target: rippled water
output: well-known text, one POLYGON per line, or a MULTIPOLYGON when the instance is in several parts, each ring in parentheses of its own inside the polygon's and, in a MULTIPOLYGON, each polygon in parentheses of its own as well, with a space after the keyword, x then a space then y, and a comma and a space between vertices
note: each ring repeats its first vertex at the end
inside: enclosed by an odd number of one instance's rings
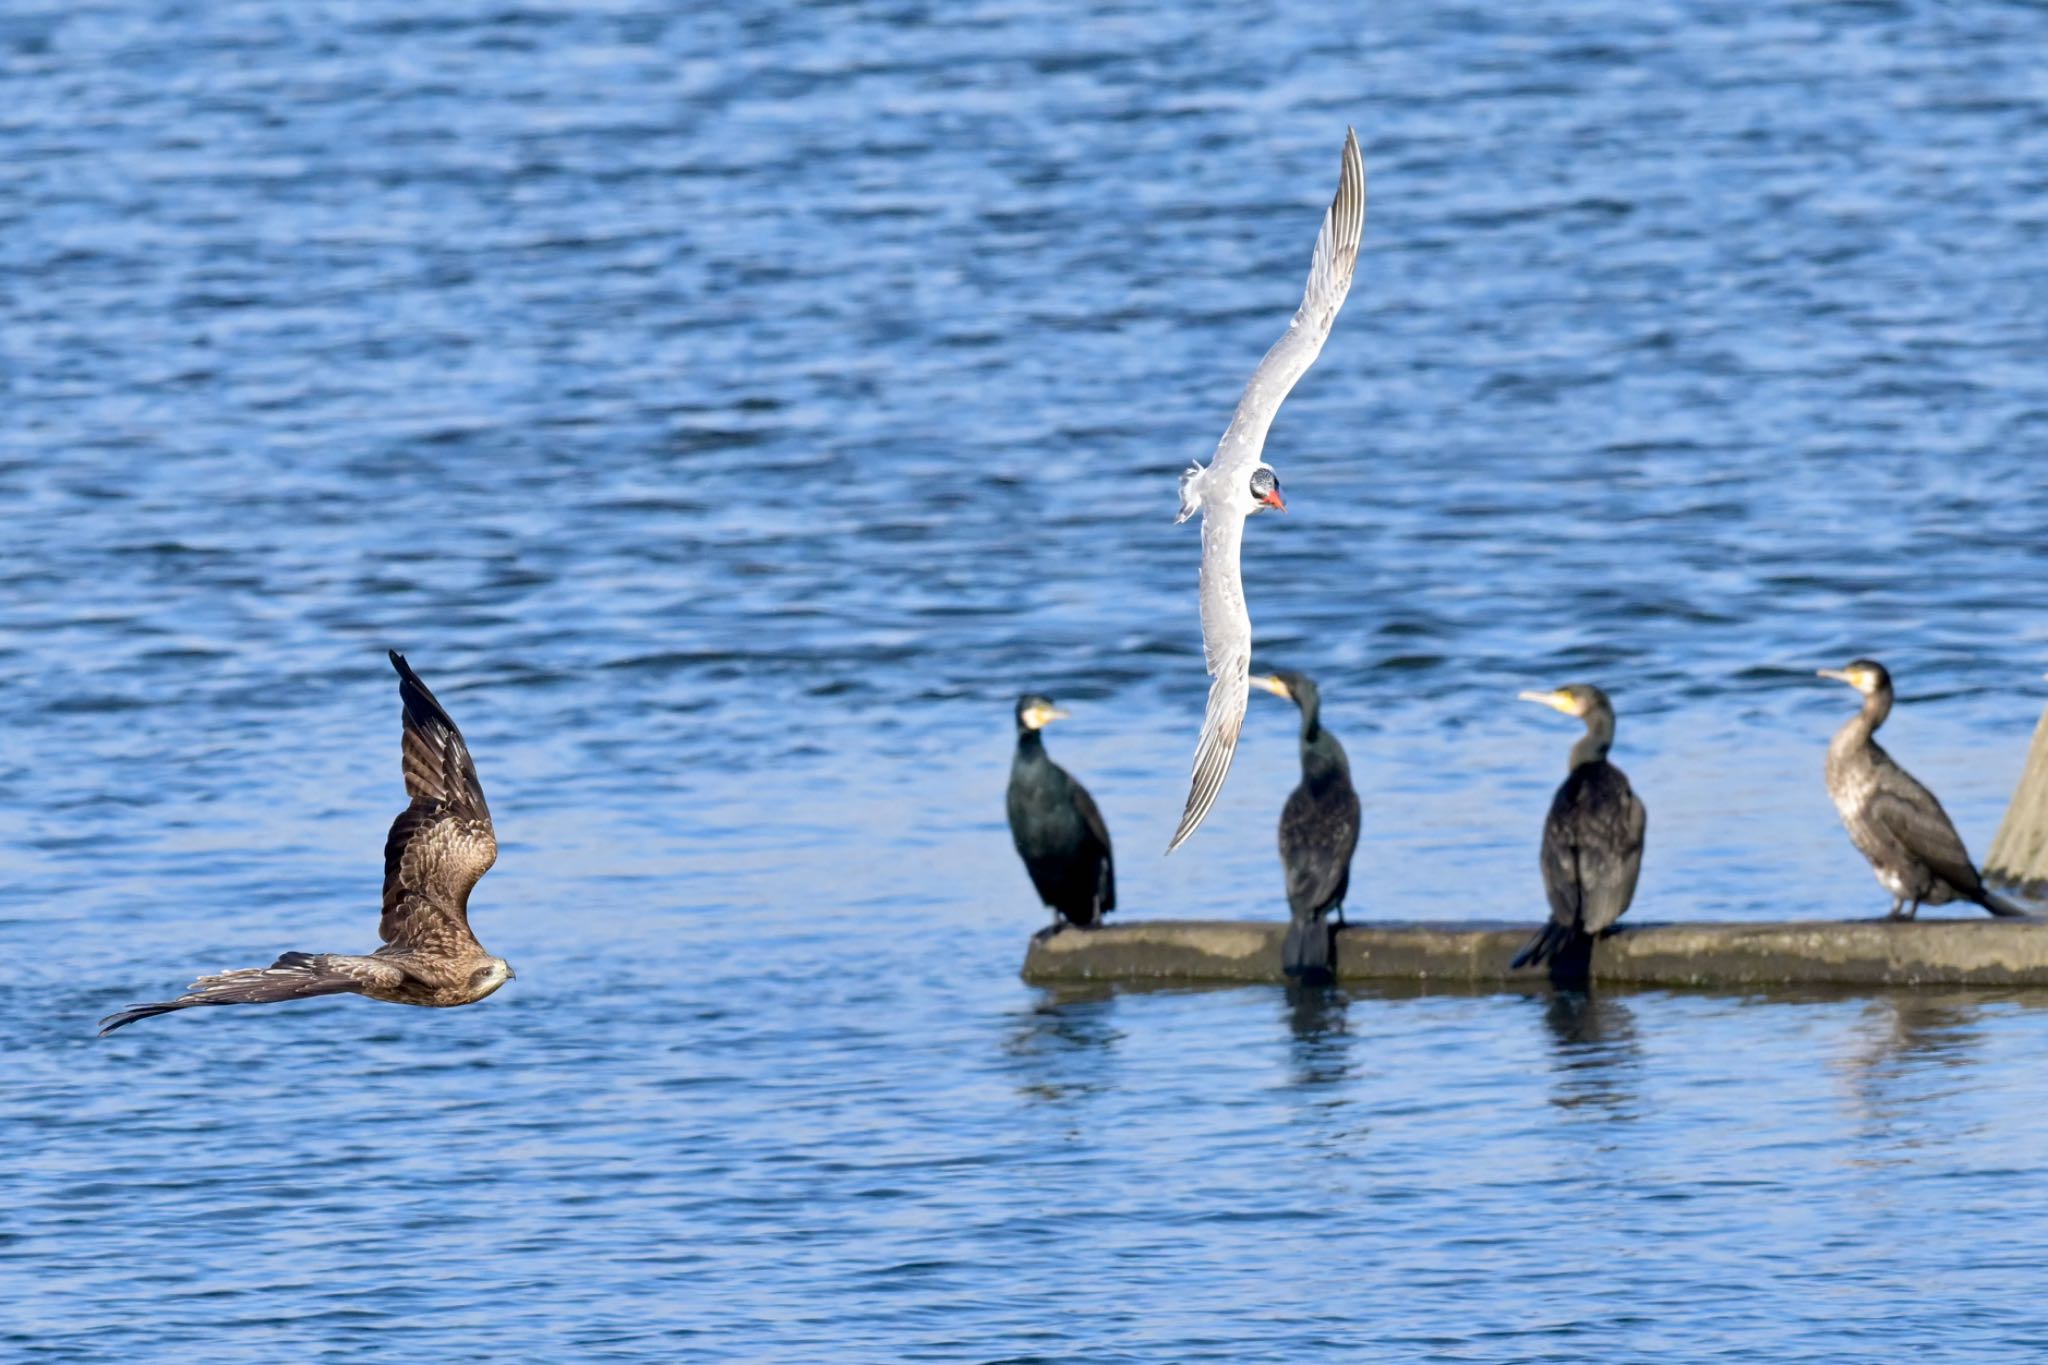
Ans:
POLYGON ((1293 512, 1253 524, 1245 557, 1261 651, 1318 677, 1367 803, 1353 912, 1537 917, 1536 830, 1572 733, 1512 693, 1584 678, 1616 696, 1622 762, 1652 810, 1638 919, 1864 915, 1886 907, 1820 790, 1820 747, 1852 699, 1810 671, 1867 651, 1891 664, 1906 698, 1886 740, 1942 794, 1974 849, 1987 846, 2043 699, 2048 141, 2039 63, 2048 17, 2035 6, 1607 4, 1391 8, 864 3, 677 12, 647 4, 27 4, 0 15, 0 762, 1 1354, 28 1359, 1260 1360, 2015 1358, 2042 1349, 2047 1014, 2033 997, 1513 996, 1035 991, 1014 976, 1039 910, 1001 826, 1012 697, 1030 686, 1073 707, 1051 746, 1096 792, 1118 841, 1127 915, 1278 915, 1271 823, 1293 778, 1292 711, 1257 698, 1236 774, 1202 833, 1164 861, 1202 702, 1190 528, 1172 526, 1174 473, 1213 444, 1244 377, 1294 304, 1345 123, 1359 126, 1372 179, 1366 255, 1346 315, 1271 438, 1293 512), (520 980, 477 1009, 431 1014, 347 1001, 176 1016, 95 1041, 96 1015, 280 950, 369 948, 384 828, 401 803, 389 645, 407 651, 470 737, 504 844, 474 919, 520 980))

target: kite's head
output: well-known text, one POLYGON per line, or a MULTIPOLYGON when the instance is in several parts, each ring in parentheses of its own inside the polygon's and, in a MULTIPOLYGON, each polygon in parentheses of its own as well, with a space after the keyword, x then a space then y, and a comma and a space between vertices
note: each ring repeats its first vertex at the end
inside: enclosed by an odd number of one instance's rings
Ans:
POLYGON ((472 971, 468 983, 469 1003, 484 999, 516 976, 507 960, 497 957, 491 957, 472 971))

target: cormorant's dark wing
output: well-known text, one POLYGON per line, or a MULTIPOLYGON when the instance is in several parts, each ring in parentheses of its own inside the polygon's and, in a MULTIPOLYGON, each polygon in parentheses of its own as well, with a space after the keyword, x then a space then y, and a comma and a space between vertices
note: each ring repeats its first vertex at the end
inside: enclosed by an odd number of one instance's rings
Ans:
POLYGON ((1360 829, 1361 808, 1355 791, 1347 783, 1343 790, 1320 801, 1308 785, 1297 786, 1284 807, 1280 827, 1280 846, 1290 910, 1298 914, 1328 909, 1342 898, 1348 887, 1348 876, 1360 829))
POLYGON ((1582 899, 1577 842, 1570 819, 1571 809, 1567 801, 1568 787, 1559 791, 1546 818, 1540 856, 1540 868, 1553 923, 1574 928, 1581 919, 1582 899))
POLYGON ((1541 859, 1544 882, 1555 923, 1596 935, 1616 922, 1631 902, 1639 876, 1646 829, 1646 811, 1619 770, 1601 761, 1580 766, 1563 783, 1547 817, 1541 859))
POLYGON ((274 1003, 333 994, 360 993, 368 986, 395 987, 405 979, 402 969, 366 956, 284 953, 271 967, 236 970, 198 978, 181 997, 171 1001, 131 1006, 101 1020, 100 1036, 141 1019, 193 1007, 274 1003))
POLYGON ((1090 832, 1099 843, 1102 851, 1098 880, 1098 913, 1106 913, 1115 908, 1115 879, 1110 837, 1104 819, 1092 797, 1078 781, 1071 781, 1075 805, 1090 832))
POLYGON ((405 786, 413 802, 395 819, 387 838, 380 936, 387 945, 425 956, 455 956, 478 947, 465 917, 468 895, 495 860, 497 848, 488 807, 470 755, 455 723, 401 656, 393 650, 389 656, 398 673, 404 711, 402 757, 405 786))
POLYGON ((1598 934, 1611 927, 1631 905, 1640 874, 1646 834, 1646 808, 1616 769, 1622 802, 1607 809, 1600 837, 1581 850, 1581 869, 1586 881, 1582 927, 1588 934, 1598 934))
POLYGON ((1878 790, 1870 797, 1866 809, 1868 819, 1955 890, 1967 894, 1975 892, 1981 880, 1957 831, 1934 795, 1896 765, 1883 774, 1878 790))

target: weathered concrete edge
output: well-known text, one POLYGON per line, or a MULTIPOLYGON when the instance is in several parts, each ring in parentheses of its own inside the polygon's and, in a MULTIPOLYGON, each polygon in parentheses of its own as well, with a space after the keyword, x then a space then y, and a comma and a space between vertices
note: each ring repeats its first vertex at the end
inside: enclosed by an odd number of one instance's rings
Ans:
MULTIPOLYGON (((1593 980, 1652 986, 1731 987, 1798 985, 2048 987, 2048 921, 1962 920, 1660 924, 1629 925, 1595 945, 1592 963, 1593 980)), ((1033 983, 1096 981, 1279 983, 1284 922, 1138 921, 1091 930, 1042 931, 1031 940, 1021 975, 1033 983)), ((1511 972, 1506 965, 1534 931, 1534 925, 1491 922, 1353 923, 1338 934, 1338 978, 1541 986, 1546 978, 1541 968, 1511 972)))

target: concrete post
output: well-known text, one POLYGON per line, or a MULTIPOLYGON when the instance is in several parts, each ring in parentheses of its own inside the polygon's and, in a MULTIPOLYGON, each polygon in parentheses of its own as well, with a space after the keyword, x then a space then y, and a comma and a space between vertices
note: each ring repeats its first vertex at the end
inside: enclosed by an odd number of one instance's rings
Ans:
POLYGON ((1984 873, 1990 880, 2016 886, 2030 898, 2048 893, 2048 711, 2044 714, 2034 733, 2025 770, 1984 863, 1984 873))

